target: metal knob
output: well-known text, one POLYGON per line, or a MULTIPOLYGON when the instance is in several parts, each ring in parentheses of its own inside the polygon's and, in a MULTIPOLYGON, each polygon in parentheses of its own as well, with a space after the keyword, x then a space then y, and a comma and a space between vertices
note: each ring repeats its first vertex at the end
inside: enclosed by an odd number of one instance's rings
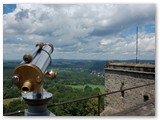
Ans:
POLYGON ((14 84, 19 82, 19 77, 16 75, 15 74, 12 78, 12 80, 14 84))
POLYGON ((57 77, 57 72, 55 72, 52 68, 49 72, 47 71, 46 70, 45 76, 51 80, 52 80, 57 77))

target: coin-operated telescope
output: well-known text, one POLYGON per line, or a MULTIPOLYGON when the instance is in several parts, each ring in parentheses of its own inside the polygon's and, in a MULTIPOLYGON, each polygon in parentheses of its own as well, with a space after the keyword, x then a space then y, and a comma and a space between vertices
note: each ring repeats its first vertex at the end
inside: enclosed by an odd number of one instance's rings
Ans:
POLYGON ((50 72, 46 71, 48 67, 51 63, 51 55, 54 49, 52 44, 46 43, 37 43, 35 47, 31 54, 25 54, 23 57, 23 61, 14 69, 13 76, 13 81, 17 87, 21 89, 22 96, 25 101, 28 105, 28 109, 26 110, 25 111, 25 115, 30 116, 40 116, 51 115, 51 112, 47 109, 47 105, 49 101, 52 97, 53 95, 50 93, 45 91, 43 88, 44 81, 45 77, 52 79, 56 78, 57 73, 52 69, 50 72))

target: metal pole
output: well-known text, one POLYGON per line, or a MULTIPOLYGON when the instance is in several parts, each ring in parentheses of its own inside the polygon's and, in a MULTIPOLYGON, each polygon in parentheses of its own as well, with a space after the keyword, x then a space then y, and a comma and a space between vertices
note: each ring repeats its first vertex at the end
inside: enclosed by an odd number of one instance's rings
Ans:
POLYGON ((98 116, 100 116, 100 104, 101 96, 98 96, 98 116))
POLYGON ((138 27, 137 25, 136 32, 136 63, 138 63, 138 27))

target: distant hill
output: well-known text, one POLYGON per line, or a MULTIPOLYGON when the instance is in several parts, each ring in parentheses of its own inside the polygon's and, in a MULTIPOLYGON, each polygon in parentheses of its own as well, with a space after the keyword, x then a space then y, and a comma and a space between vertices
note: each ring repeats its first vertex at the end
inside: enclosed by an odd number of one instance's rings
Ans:
MULTIPOLYGON (((74 68, 79 69, 87 69, 90 73, 90 71, 94 70, 102 72, 104 69, 105 64, 107 61, 110 62, 108 61, 117 62, 128 62, 135 63, 135 62, 134 58, 133 60, 75 60, 71 59, 72 60, 68 59, 52 59, 52 63, 50 67, 57 68, 65 68, 76 69, 74 68)), ((4 60, 3 65, 4 69, 6 68, 10 68, 12 69, 16 67, 16 65, 20 64, 22 62, 19 60, 4 60), (9 64, 11 65, 8 65, 9 64)), ((155 64, 155 61, 153 60, 139 60, 139 62, 144 63, 150 63, 155 64)))

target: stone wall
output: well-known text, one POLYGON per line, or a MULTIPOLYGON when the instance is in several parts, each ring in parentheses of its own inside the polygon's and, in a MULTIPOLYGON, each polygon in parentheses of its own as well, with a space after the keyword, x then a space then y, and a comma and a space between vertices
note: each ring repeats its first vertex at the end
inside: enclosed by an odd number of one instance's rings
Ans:
MULTIPOLYGON (((122 89, 133 87, 155 82, 155 73, 153 72, 154 67, 149 67, 143 66, 134 67, 129 65, 127 67, 126 64, 124 69, 123 65, 124 67, 124 63, 122 66, 118 64, 118 66, 117 68, 115 63, 114 66, 107 64, 107 66, 105 69, 105 80, 106 92, 110 92, 115 91, 122 89), (138 68, 140 69, 135 69, 138 68)), ((105 115, 109 115, 114 114, 114 113, 123 111, 138 104, 142 103, 155 97, 155 85, 150 85, 152 86, 147 86, 140 88, 135 89, 127 91, 126 91, 123 93, 117 93, 109 95, 105 97, 105 115)))

